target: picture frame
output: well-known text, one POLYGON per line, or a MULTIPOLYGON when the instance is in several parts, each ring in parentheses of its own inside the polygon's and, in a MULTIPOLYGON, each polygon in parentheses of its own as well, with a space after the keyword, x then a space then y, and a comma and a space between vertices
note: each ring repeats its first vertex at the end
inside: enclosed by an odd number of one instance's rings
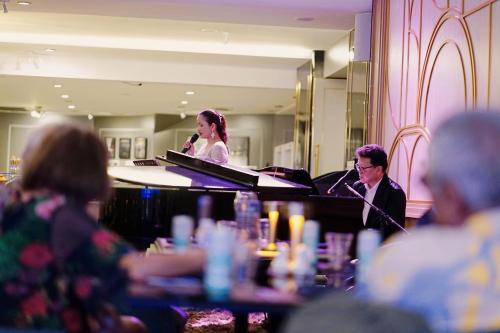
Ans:
POLYGON ((119 152, 118 152, 120 160, 121 159, 130 159, 131 157, 131 149, 132 139, 130 138, 120 138, 119 141, 119 152))
POLYGON ((134 142, 134 158, 137 159, 146 159, 147 155, 147 138, 145 137, 135 137, 134 142))
POLYGON ((114 137, 104 137, 104 141, 107 148, 108 152, 109 159, 113 159, 115 158, 116 150, 116 138, 114 137))

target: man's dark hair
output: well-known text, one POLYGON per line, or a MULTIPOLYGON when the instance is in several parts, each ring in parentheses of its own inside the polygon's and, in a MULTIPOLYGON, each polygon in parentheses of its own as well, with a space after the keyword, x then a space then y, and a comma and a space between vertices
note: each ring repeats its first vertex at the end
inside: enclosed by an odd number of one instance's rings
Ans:
POLYGON ((370 158, 371 164, 374 166, 382 166, 384 173, 386 172, 388 164, 387 159, 387 155, 384 149, 380 146, 376 144, 369 144, 358 148, 357 147, 356 154, 357 157, 370 158))

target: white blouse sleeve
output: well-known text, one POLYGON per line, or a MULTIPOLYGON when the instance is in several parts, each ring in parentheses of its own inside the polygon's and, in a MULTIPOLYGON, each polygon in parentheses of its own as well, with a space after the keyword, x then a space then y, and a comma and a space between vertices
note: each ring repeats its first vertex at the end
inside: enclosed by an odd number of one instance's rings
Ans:
POLYGON ((223 142, 218 142, 210 149, 209 160, 219 164, 224 164, 228 162, 228 150, 226 146, 223 142))

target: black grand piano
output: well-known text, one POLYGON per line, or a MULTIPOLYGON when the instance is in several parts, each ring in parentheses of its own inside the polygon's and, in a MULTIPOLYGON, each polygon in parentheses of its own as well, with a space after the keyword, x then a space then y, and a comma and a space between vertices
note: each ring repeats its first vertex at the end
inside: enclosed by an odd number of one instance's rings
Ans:
POLYGON ((288 240, 288 229, 286 201, 304 201, 306 219, 314 219, 320 221, 322 234, 329 231, 358 233, 362 228, 361 214, 363 207, 362 201, 356 198, 327 196, 320 193, 317 188, 324 188, 325 176, 320 179, 321 183, 315 183, 305 171, 273 167, 257 170, 252 170, 229 165, 219 165, 170 150, 165 155, 155 157, 171 164, 167 166, 140 166, 110 167, 108 173, 115 181, 113 187, 113 196, 103 208, 100 220, 102 224, 115 231, 138 248, 143 250, 157 237, 169 237, 172 217, 179 214, 186 214, 197 218, 197 203, 200 196, 208 194, 213 198, 212 215, 215 220, 234 220, 233 202, 237 191, 255 191, 261 201, 281 201, 280 220, 278 224, 277 239, 288 240))

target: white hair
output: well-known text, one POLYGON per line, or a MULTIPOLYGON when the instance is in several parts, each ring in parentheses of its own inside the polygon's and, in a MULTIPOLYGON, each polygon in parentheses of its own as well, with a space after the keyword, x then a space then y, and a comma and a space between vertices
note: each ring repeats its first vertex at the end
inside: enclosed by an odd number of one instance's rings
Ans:
POLYGON ((430 176, 431 186, 438 188, 443 182, 452 183, 471 210, 475 211, 500 205, 500 112, 486 112, 472 111, 464 112, 450 118, 437 128, 434 134, 430 149, 428 176, 430 176))

